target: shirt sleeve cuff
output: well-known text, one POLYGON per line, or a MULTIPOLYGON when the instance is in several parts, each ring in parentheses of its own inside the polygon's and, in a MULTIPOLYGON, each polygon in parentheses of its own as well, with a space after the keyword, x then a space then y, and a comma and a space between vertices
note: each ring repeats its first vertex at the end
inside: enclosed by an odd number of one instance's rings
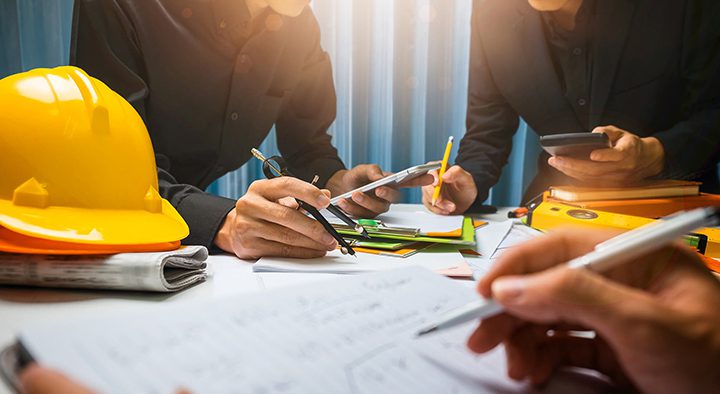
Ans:
POLYGON ((214 245, 214 239, 228 213, 236 206, 234 200, 221 197, 206 193, 194 193, 185 196, 176 208, 188 225, 190 230, 190 235, 181 242, 185 245, 201 245, 206 247, 212 252, 220 252, 214 245))
POLYGON ((465 212, 467 214, 488 214, 497 212, 497 208, 493 206, 483 204, 487 199, 488 195, 489 187, 482 186, 483 182, 487 182, 488 179, 482 178, 474 173, 471 174, 473 178, 476 186, 478 190, 478 194, 475 200, 471 205, 465 212))

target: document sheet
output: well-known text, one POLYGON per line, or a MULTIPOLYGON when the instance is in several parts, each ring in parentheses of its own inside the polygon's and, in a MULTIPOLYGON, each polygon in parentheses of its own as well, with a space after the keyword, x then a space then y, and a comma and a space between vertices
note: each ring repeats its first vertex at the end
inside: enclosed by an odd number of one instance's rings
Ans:
POLYGON ((423 267, 432 270, 445 270, 465 266, 466 262, 461 253, 457 251, 457 247, 450 245, 434 245, 408 257, 403 258, 358 252, 355 256, 349 255, 344 255, 338 250, 331 251, 324 257, 309 259, 282 258, 276 257, 263 257, 254 264, 253 268, 254 272, 302 272, 325 273, 339 273, 344 274, 363 273, 388 270, 413 266, 423 267))
POLYGON ((20 343, 40 363, 58 369, 98 391, 112 393, 171 393, 182 387, 196 393, 442 393, 525 392, 528 386, 507 380, 502 349, 482 357, 473 355, 465 349, 465 342, 473 324, 419 338, 414 337, 417 330, 444 313, 477 298, 472 290, 422 268, 409 268, 379 273, 343 277, 338 280, 250 296, 245 295, 205 304, 174 305, 160 313, 140 314, 99 321, 78 321, 62 325, 26 329, 19 336, 20 343))
POLYGON ((528 241, 542 235, 542 233, 515 220, 509 220, 500 222, 493 222, 476 230, 476 238, 478 241, 477 250, 481 256, 466 256, 466 260, 473 270, 473 276, 476 280, 479 279, 487 273, 501 255, 512 248, 528 241))

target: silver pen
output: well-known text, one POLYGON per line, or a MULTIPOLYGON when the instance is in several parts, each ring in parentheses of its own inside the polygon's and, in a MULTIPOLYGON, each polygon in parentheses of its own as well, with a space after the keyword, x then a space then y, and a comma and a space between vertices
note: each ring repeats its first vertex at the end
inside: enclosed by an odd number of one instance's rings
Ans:
MULTIPOLYGON (((696 209, 680 213, 621 234, 595 246, 592 252, 574 259, 566 263, 569 268, 574 269, 583 268, 592 270, 596 272, 602 272, 659 249, 698 228, 715 226, 720 223, 720 207, 709 207, 696 209)), ((483 319, 502 313, 504 309, 501 305, 489 298, 482 298, 447 313, 436 322, 419 331, 416 336, 420 336, 433 332, 452 327, 474 320, 483 319)))

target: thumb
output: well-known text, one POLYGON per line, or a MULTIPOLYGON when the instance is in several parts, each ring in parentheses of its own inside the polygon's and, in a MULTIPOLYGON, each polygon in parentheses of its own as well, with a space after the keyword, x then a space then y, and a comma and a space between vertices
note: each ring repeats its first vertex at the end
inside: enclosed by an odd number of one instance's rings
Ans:
POLYGON ((457 182, 459 178, 462 173, 462 168, 456 165, 457 166, 453 166, 446 171, 442 176, 443 182, 451 184, 457 182))
POLYGON ((378 165, 369 165, 366 171, 366 175, 369 181, 375 181, 381 179, 385 177, 384 173, 378 165))
POLYGON ((602 127, 597 127, 591 132, 596 133, 602 133, 606 134, 609 140, 614 144, 618 140, 625 134, 623 130, 613 126, 600 126, 602 127))
POLYGON ((557 267, 547 271, 525 276, 512 276, 499 278, 491 284, 493 297, 504 306, 509 313, 530 322, 545 324, 563 322, 585 326, 596 330, 609 337, 613 337, 615 333, 626 328, 629 317, 638 315, 638 311, 656 309, 655 301, 644 292, 616 283, 588 270, 557 267))
POLYGON ((439 175, 438 170, 433 170, 427 173, 428 176, 429 174, 432 178, 432 182, 431 184, 425 186, 429 186, 434 187, 438 185, 439 179, 439 175))

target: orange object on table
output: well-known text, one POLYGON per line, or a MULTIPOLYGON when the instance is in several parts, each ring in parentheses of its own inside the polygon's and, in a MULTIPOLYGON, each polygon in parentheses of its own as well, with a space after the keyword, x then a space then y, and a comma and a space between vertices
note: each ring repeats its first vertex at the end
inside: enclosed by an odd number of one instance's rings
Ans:
POLYGON ((83 255, 106 254, 128 253, 151 252, 158 252, 175 250, 180 247, 180 241, 163 243, 147 244, 121 245, 106 245, 75 243, 55 241, 32 237, 17 233, 0 226, 0 252, 24 254, 69 255, 83 255))

